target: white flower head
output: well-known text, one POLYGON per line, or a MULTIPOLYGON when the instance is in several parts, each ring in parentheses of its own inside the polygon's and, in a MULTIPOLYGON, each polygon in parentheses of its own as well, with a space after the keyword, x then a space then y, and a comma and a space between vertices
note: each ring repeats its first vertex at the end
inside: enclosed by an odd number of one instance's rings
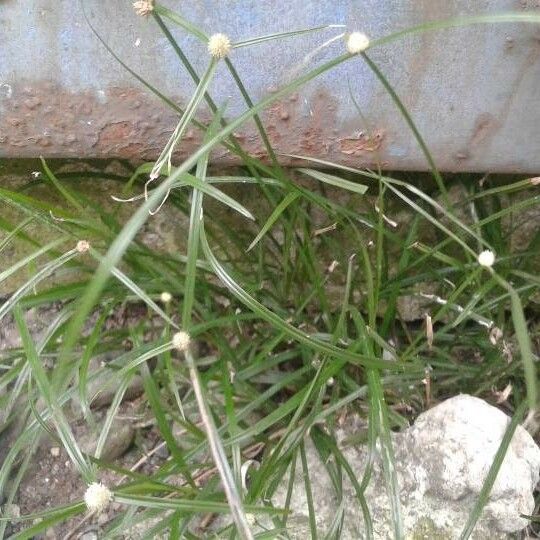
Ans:
POLYGON ((221 59, 225 58, 229 54, 232 47, 229 37, 224 34, 220 33, 216 33, 209 38, 208 45, 208 50, 212 57, 217 59, 221 59))
POLYGON ((82 254, 88 252, 90 248, 90 243, 86 240, 81 240, 77 242, 76 249, 78 252, 82 254))
POLYGON ((495 261, 495 254, 490 250, 483 250, 478 256, 478 261, 479 265, 488 268, 492 267, 495 261))
POLYGON ((142 16, 146 16, 150 14, 154 9, 154 0, 139 0, 134 2, 133 3, 133 7, 138 15, 142 16))
POLYGON ((161 302, 165 304, 167 304, 172 301, 172 297, 171 293, 165 291, 161 293, 160 298, 161 302))
POLYGON ((88 509, 93 513, 100 514, 106 508, 113 498, 113 493, 105 486, 101 483, 95 482, 89 485, 84 495, 84 500, 88 509))
POLYGON ((362 32, 355 31, 349 34, 347 38, 346 44, 347 50, 350 54, 358 54, 365 51, 369 46, 370 42, 368 37, 362 32))
POLYGON ((191 340, 190 336, 186 331, 181 331, 174 334, 172 339, 172 343, 174 348, 181 352, 186 351, 189 347, 191 340))

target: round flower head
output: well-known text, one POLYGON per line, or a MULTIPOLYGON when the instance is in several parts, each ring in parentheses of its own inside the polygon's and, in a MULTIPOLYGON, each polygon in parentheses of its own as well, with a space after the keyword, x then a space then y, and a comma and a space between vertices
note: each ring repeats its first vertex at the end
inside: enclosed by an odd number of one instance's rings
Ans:
POLYGON ((133 2, 133 7, 138 15, 142 16, 146 16, 150 14, 154 9, 154 0, 141 0, 133 2))
POLYGON ((348 35, 346 44, 347 50, 350 54, 358 54, 365 51, 369 46, 370 42, 368 37, 364 33, 355 31, 348 35))
POLYGON ((495 254, 490 250, 483 250, 478 256, 478 263, 482 266, 488 268, 492 267, 495 261, 495 254))
POLYGON ((212 57, 217 59, 221 59, 225 58, 229 54, 232 47, 229 37, 221 33, 213 34, 209 39, 208 44, 208 50, 212 57))
POLYGON ((113 494, 107 487, 100 483, 95 482, 89 485, 84 495, 84 500, 88 509, 93 513, 101 513, 113 499, 113 494))
POLYGON ((181 331, 174 334, 172 340, 173 347, 179 351, 183 352, 187 350, 190 344, 191 339, 188 333, 184 331, 181 331))
POLYGON ((90 243, 86 240, 79 240, 76 246, 76 250, 80 253, 86 253, 90 248, 90 243))
POLYGON ((172 299, 172 295, 169 292, 165 291, 161 293, 160 298, 161 302, 165 304, 169 303, 172 299))

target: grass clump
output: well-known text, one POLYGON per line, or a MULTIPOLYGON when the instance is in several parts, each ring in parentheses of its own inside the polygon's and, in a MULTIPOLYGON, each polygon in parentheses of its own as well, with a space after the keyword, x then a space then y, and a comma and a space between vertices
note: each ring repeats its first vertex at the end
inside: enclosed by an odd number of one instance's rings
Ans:
MULTIPOLYGON (((326 26, 232 42, 222 32, 210 36, 179 14, 152 2, 135 2, 138 12, 154 19, 198 87, 184 110, 123 65, 179 115, 178 125, 157 161, 110 177, 118 184, 117 206, 132 205, 132 215, 123 222, 87 195, 88 177, 55 172, 44 163, 41 179, 60 199, 53 205, 19 190, 0 189, 1 201, 20 221, 1 220, 3 251, 16 241, 26 245, 29 253, 0 273, 0 283, 25 269, 32 275, 0 305, 0 319, 13 321, 21 343, 1 352, 0 403, 4 431, 16 433, 0 469, 0 490, 11 504, 46 433, 64 449, 81 480, 79 500, 25 517, 14 538, 27 538, 63 523, 64 532, 77 529, 90 518, 86 512, 116 505, 102 528, 110 539, 139 524, 147 537, 198 538, 216 532, 222 537, 255 538, 255 523, 270 523, 258 538, 287 537, 289 507, 275 508, 270 501, 279 484, 291 484, 296 466, 303 469, 312 538, 340 535, 344 509, 326 531, 318 530, 305 442, 309 438, 322 456, 335 456, 335 497, 343 501, 343 472, 353 483, 368 537, 373 537, 369 503, 363 496, 370 479, 369 465, 364 479, 355 479, 333 436, 340 417, 355 414, 367 419, 367 445, 374 451, 379 442, 396 539, 404 536, 391 433, 433 402, 462 391, 495 400, 494 389, 511 388, 501 400, 509 413, 517 412, 511 430, 527 409, 532 416, 538 405, 536 358, 529 335, 537 321, 531 307, 540 284, 536 271, 538 232, 518 254, 509 249, 513 231, 507 225, 522 209, 537 204, 533 181, 448 183, 437 170, 427 146, 398 95, 368 52, 404 35, 468 24, 507 22, 540 22, 540 16, 513 14, 434 23, 370 41, 357 31, 348 36, 341 55, 311 69, 257 104, 253 103, 234 65, 234 48, 331 29, 326 26), (286 170, 280 165, 258 113, 320 75, 348 61, 366 62, 393 100, 425 154, 436 184, 422 190, 408 177, 348 167, 307 156, 292 156, 300 166, 286 170), (139 408, 155 438, 155 447, 130 467, 101 458, 115 419, 126 414, 124 398, 136 380, 141 380, 143 395, 139 408), (159 252, 142 232, 147 221, 169 210, 186 226, 178 252, 159 252), (230 71, 246 104, 246 112, 231 120, 208 92, 219 61, 230 71), (197 73, 167 25, 176 25, 208 46, 208 65, 202 76, 197 73), (264 160, 251 156, 234 136, 235 129, 254 119, 267 153, 264 160), (52 324, 39 338, 29 330, 28 311, 53 303, 58 307, 52 324), (210 166, 210 153, 220 144, 236 155, 241 165, 232 172, 216 173, 210 166), (83 451, 66 410, 74 401, 76 421, 91 427, 98 441, 94 452, 83 451), (175 152, 191 124, 202 130, 202 143, 192 155, 175 165, 175 152), (429 330, 404 312, 403 298, 420 299, 429 330), (106 391, 113 393, 101 423, 96 422, 95 398, 106 391), (141 471, 159 448, 166 449, 166 457, 141 471), (209 124, 197 119, 204 102, 213 116, 209 124), (405 224, 394 218, 404 207, 410 211, 405 224), (119 313, 139 313, 127 326, 119 313), (452 203, 454 186, 464 195, 452 203), (509 193, 524 195, 507 205, 509 193)), ((486 502, 509 441, 505 438, 463 535, 469 536, 486 502)), ((0 522, 1 535, 12 518, 4 516, 0 522)))

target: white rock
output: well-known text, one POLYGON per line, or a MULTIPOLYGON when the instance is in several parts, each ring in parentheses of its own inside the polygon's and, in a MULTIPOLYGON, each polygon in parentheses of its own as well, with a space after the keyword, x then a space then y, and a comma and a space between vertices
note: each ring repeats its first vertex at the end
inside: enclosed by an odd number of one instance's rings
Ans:
MULTIPOLYGON (((509 417, 501 411, 482 400, 468 395, 459 395, 444 402, 419 416, 414 425, 405 434, 405 443, 408 448, 410 465, 416 467, 415 474, 424 477, 425 481, 420 490, 431 497, 451 501, 470 500, 471 505, 479 493, 510 421, 509 417)), ((521 530, 527 525, 527 520, 520 518, 520 514, 531 514, 534 509, 533 491, 538 480, 540 469, 540 450, 525 429, 518 426, 490 494, 489 503, 485 510, 485 517, 493 519, 493 525, 500 531, 509 533, 521 530)))
MULTIPOLYGON (((475 397, 461 394, 446 401, 420 415, 412 427, 393 437, 404 527, 407 538, 444 538, 450 540, 459 538, 470 512, 474 505, 509 422, 509 417, 498 409, 475 397)), ((533 491, 540 474, 540 450, 526 431, 518 426, 490 495, 488 504, 471 537, 476 540, 499 540, 508 538, 509 534, 523 529, 528 523, 519 514, 531 514, 534 508, 533 491)), ((306 451, 314 501, 317 526, 322 537, 329 529, 340 508, 333 484, 312 443, 306 440, 306 451)), ((393 527, 380 456, 375 456, 370 483, 365 494, 373 523, 375 538, 393 538, 393 527)), ((301 463, 298 458, 291 504, 292 514, 288 521, 289 537, 294 540, 309 537, 309 517, 301 463)), ((365 538, 364 519, 352 485, 343 471, 344 519, 341 539, 365 538)), ((356 425, 350 425, 335 432, 341 449, 359 481, 361 481, 367 459, 367 449, 363 446, 344 446, 346 439, 356 435, 367 427, 356 418, 356 425)), ((283 506, 287 495, 288 479, 286 474, 273 499, 275 506, 283 506)))

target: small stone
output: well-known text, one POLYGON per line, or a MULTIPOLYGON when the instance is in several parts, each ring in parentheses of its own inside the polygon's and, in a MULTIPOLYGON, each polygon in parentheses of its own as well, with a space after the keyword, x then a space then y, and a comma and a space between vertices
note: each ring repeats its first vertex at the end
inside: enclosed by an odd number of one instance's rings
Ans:
POLYGON ((160 445, 158 449, 156 450, 155 455, 160 458, 162 459, 166 459, 169 457, 170 453, 166 445, 160 445))
POLYGON ((41 105, 41 100, 35 97, 25 99, 24 103, 25 107, 30 110, 34 110, 35 109, 41 105))
POLYGON ((50 452, 53 457, 55 457, 55 458, 60 456, 60 448, 55 446, 50 448, 50 452))
POLYGON ((11 503, 13 504, 10 504, 6 505, 4 510, 5 514, 13 518, 20 518, 21 516, 20 508, 18 505, 11 503))
MULTIPOLYGON (((502 411, 473 396, 458 395, 421 414, 411 428, 393 435, 393 442, 405 538, 457 539, 477 499, 510 420, 502 411)), ((526 430, 518 425, 486 505, 472 537, 478 540, 504 540, 525 528, 529 521, 519 516, 533 514, 535 506, 533 494, 540 472, 540 450, 526 430)), ((314 500, 316 524, 321 533, 328 530, 340 506, 332 482, 313 444, 308 440, 305 447, 312 492, 317 495, 314 500)), ((379 445, 374 456, 370 482, 365 492, 377 538, 393 538, 393 523, 379 445)), ((362 478, 369 452, 365 445, 346 443, 368 428, 361 419, 352 417, 343 426, 336 429, 338 445, 357 478, 362 478)), ((309 536, 309 513, 301 465, 297 465, 292 492, 290 522, 295 522, 295 528, 290 530, 290 538, 299 540, 309 536)), ((342 524, 342 538, 361 538, 365 536, 362 513, 349 481, 344 478, 343 493, 344 520, 342 524)), ((288 478, 277 490, 272 500, 276 506, 282 506, 288 497, 288 478)), ((271 525, 261 517, 261 526, 271 525)))
POLYGON ((110 519, 108 514, 104 512, 98 516, 97 521, 99 525, 105 525, 109 520, 110 519))
MULTIPOLYGON (((133 426, 130 422, 121 421, 116 419, 112 425, 102 451, 101 458, 111 461, 123 455, 132 444, 135 434, 135 430, 133 426)), ((96 450, 98 436, 95 433, 91 432, 82 436, 79 443, 81 448, 85 453, 93 455, 96 450)), ((98 427, 98 434, 101 430, 101 424, 98 427)))
MULTIPOLYGON (((479 494, 510 420, 503 412, 480 399, 469 395, 459 395, 444 402, 420 415, 407 434, 407 444, 411 460, 416 468, 415 474, 423 475, 425 493, 449 503, 471 504, 479 494)), ((523 427, 518 426, 489 497, 484 513, 485 518, 491 519, 495 530, 504 533, 518 532, 529 523, 519 514, 531 514, 534 510, 533 490, 539 478, 540 468, 540 450, 532 438, 523 427)))
POLYGON ((79 537, 79 540, 98 540, 98 534, 94 531, 89 531, 87 532, 86 532, 79 537))
MULTIPOLYGON (((102 371, 90 381, 87 388, 87 393, 91 408, 95 410, 105 407, 111 404, 114 398, 116 391, 116 387, 110 384, 111 378, 111 370, 104 368, 98 359, 95 358, 90 361, 89 373, 93 373, 97 371, 102 371)), ((122 402, 133 400, 141 395, 144 390, 142 377, 139 375, 133 375, 130 380, 129 386, 123 397, 122 402)), ((74 414, 80 414, 81 408, 81 403, 77 394, 72 397, 71 404, 74 414)))

